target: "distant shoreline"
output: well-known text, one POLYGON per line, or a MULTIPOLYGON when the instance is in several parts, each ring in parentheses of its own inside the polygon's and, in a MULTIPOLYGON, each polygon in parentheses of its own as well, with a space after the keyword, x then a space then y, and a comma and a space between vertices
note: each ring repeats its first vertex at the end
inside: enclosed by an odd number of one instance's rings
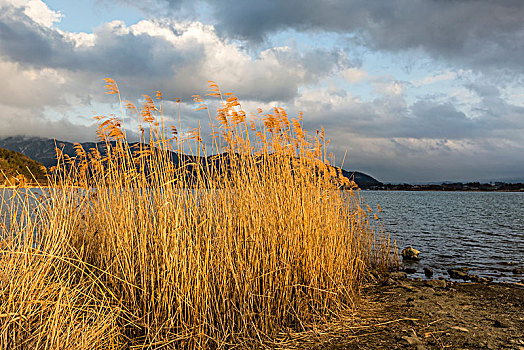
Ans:
POLYGON ((380 186, 371 186, 362 189, 369 190, 398 191, 417 191, 450 192, 524 192, 524 183, 506 183, 498 182, 493 184, 473 182, 474 183, 458 183, 442 184, 438 185, 434 184, 426 185, 398 184, 387 184, 380 186))
POLYGON ((407 192, 479 192, 483 193, 490 192, 504 192, 509 193, 507 192, 519 193, 524 192, 524 189, 518 190, 443 190, 423 189, 363 189, 361 190, 370 191, 379 191, 400 192, 404 191, 407 192))

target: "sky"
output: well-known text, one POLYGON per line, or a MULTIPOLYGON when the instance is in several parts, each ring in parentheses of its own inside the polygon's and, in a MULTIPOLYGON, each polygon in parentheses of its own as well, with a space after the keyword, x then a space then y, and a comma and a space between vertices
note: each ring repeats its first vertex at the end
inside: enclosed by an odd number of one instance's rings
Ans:
MULTIPOLYGON (((20 135, 46 137, 75 142, 96 140, 94 115, 120 112, 113 96, 104 95, 104 77, 116 79, 124 98, 139 103, 143 94, 154 95, 156 90, 162 91, 166 105, 166 117, 178 120, 176 98, 183 100, 182 129, 208 123, 208 114, 194 111, 191 95, 206 93, 209 80, 217 82, 222 91, 235 92, 247 113, 281 107, 292 117, 303 111, 305 128, 312 133, 323 125, 337 166, 367 173, 384 182, 482 181, 524 179, 524 1, 518 0, 244 0, 240 1, 182 0, 0 0, 0 137, 20 135)), ((129 133, 136 132, 131 122, 129 133)))

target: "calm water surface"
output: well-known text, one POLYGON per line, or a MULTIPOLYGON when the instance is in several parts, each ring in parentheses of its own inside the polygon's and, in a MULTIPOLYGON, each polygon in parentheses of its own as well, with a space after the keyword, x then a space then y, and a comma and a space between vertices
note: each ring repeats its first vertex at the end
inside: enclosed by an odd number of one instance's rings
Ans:
POLYGON ((369 205, 376 208, 376 204, 380 204, 383 212, 378 214, 384 219, 386 229, 394 236, 400 249, 411 245, 420 251, 421 262, 413 263, 408 266, 417 269, 416 277, 423 277, 423 267, 431 267, 435 273, 434 277, 444 276, 448 277, 446 270, 452 267, 469 267, 471 272, 483 277, 490 276, 499 281, 514 282, 524 280, 524 275, 514 275, 511 270, 517 267, 524 267, 524 193, 492 192, 421 192, 387 191, 363 191, 362 196, 369 205), (503 263, 516 263, 516 266, 508 266, 503 263))

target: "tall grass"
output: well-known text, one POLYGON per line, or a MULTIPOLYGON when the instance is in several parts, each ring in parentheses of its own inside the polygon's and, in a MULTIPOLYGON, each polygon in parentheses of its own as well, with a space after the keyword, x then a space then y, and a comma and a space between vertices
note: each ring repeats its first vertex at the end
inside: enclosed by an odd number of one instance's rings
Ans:
MULTIPOLYGON (((199 127, 181 137, 175 127, 169 136, 165 131, 161 94, 157 92, 156 101, 148 96, 140 109, 128 102, 121 102, 122 107, 137 112, 142 132, 141 142, 132 146, 127 142, 123 117, 98 117, 98 135, 108 150, 85 150, 78 144, 76 158, 72 159, 58 151, 58 165, 53 171, 47 197, 37 201, 18 192, 0 204, 3 214, 3 243, 0 260, 0 348, 83 349, 159 348, 218 348, 271 346, 280 333, 292 329, 302 330, 333 317, 357 302, 359 289, 370 268, 386 268, 389 264, 389 239, 379 236, 370 210, 363 209, 354 184, 328 165, 324 130, 311 136, 301 127, 301 117, 292 120, 280 108, 249 122, 235 95, 222 93, 212 82, 210 94, 219 98, 220 107, 216 114, 217 123, 206 143, 199 127), (195 155, 175 162, 170 151, 183 152, 195 155), (349 191, 340 191, 342 185, 354 188, 349 191)), ((108 92, 120 96, 116 82, 107 79, 108 92)), ((209 110, 200 96, 194 96, 200 109, 209 110)))

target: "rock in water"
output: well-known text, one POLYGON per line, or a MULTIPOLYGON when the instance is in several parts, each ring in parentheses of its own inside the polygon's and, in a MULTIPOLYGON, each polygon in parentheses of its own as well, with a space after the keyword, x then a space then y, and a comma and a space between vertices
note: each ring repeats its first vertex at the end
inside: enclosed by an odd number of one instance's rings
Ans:
POLYGON ((432 275, 433 277, 433 270, 428 267, 425 267, 424 270, 424 276, 425 274, 427 278, 431 278, 432 275))
POLYGON ((403 272, 406 272, 408 274, 413 274, 417 272, 417 270, 413 268, 405 268, 404 267, 403 272))
POLYGON ((410 246, 402 250, 402 256, 404 260, 405 260, 417 261, 421 259, 418 256, 420 253, 421 252, 415 249, 410 246))
POLYGON ((465 281, 470 279, 470 276, 465 272, 459 269, 447 269, 448 273, 452 279, 460 279, 465 280, 465 281))

